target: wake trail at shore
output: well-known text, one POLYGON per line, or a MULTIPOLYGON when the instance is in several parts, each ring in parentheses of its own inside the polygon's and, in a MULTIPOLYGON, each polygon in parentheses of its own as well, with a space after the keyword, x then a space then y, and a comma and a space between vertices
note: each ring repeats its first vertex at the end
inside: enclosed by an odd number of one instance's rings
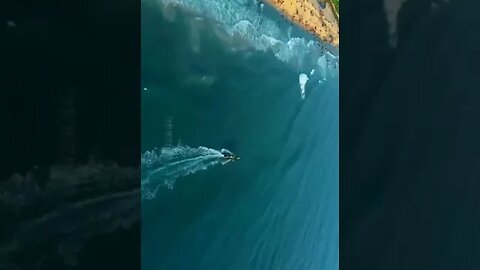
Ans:
POLYGON ((161 187, 172 189, 175 182, 178 178, 192 174, 206 169, 220 163, 224 164, 226 163, 221 152, 217 150, 201 146, 197 148, 193 148, 186 146, 177 146, 179 147, 156 149, 147 151, 142 155, 141 162, 141 181, 142 199, 151 199, 155 198, 156 194, 161 187))

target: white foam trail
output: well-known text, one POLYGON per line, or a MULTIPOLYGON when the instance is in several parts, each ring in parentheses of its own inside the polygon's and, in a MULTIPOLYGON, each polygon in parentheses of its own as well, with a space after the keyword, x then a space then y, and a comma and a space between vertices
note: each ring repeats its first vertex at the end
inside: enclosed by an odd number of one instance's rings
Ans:
POLYGON ((303 73, 299 75, 299 81, 301 92, 301 98, 304 99, 305 99, 305 86, 306 84, 309 79, 307 75, 303 73))
POLYGON ((217 150, 204 147, 193 148, 186 146, 180 146, 171 148, 155 149, 151 151, 147 151, 143 154, 141 159, 142 173, 141 181, 142 199, 151 199, 155 197, 159 188, 164 187, 172 189, 175 182, 178 178, 204 170, 219 163, 224 164, 223 154, 217 150))

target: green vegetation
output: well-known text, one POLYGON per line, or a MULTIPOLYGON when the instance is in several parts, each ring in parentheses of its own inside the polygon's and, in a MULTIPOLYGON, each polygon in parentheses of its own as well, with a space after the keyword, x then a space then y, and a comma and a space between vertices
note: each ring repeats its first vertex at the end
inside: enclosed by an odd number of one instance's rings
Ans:
POLYGON ((339 0, 331 0, 335 8, 336 12, 339 12, 339 0))

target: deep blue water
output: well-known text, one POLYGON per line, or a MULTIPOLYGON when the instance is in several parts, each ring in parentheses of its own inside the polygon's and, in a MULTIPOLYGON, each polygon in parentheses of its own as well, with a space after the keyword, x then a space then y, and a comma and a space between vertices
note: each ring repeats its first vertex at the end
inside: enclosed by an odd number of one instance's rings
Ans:
POLYGON ((184 1, 176 6, 164 4, 170 0, 162 0, 160 5, 144 1, 142 11, 142 124, 142 149, 144 153, 157 148, 156 155, 149 155, 151 163, 142 165, 142 178, 150 177, 158 191, 153 197, 142 201, 142 268, 148 269, 338 269, 338 63, 338 58, 307 34, 286 22, 268 6, 263 11, 251 1, 231 1, 226 5, 220 1, 184 1), (174 154, 159 151, 166 141, 165 119, 171 119, 174 154), (227 148, 240 156, 240 160, 222 165, 214 151, 227 148), (310 77, 305 87, 305 99, 301 94, 299 79, 301 72, 310 77), (200 146, 206 147, 209 151, 197 150, 200 146), (166 180, 171 184, 171 188, 163 185, 166 180), (175 147, 180 139, 183 147, 175 147))

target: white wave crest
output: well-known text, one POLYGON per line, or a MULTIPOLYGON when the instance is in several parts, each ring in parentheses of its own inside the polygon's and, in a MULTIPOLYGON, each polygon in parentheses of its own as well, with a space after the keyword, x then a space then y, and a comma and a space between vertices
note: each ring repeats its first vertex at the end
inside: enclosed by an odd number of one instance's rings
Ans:
MULTIPOLYGON (((259 12, 257 6, 246 0, 229 1, 219 0, 210 0, 206 1, 192 0, 144 0, 147 1, 153 1, 159 4, 163 12, 174 13, 170 10, 175 7, 213 20, 219 23, 223 31, 214 30, 220 39, 228 43, 231 47, 235 47, 238 42, 238 36, 251 47, 259 51, 271 51, 275 57, 281 61, 289 63, 298 67, 306 63, 310 63, 313 59, 317 59, 327 51, 323 43, 313 39, 309 40, 299 37, 291 37, 291 27, 282 30, 278 23, 261 12, 259 12), (322 46, 317 46, 317 44, 322 44, 322 46)), ((236 47, 231 51, 237 51, 236 47)), ((195 48, 199 48, 196 43, 195 48)))

